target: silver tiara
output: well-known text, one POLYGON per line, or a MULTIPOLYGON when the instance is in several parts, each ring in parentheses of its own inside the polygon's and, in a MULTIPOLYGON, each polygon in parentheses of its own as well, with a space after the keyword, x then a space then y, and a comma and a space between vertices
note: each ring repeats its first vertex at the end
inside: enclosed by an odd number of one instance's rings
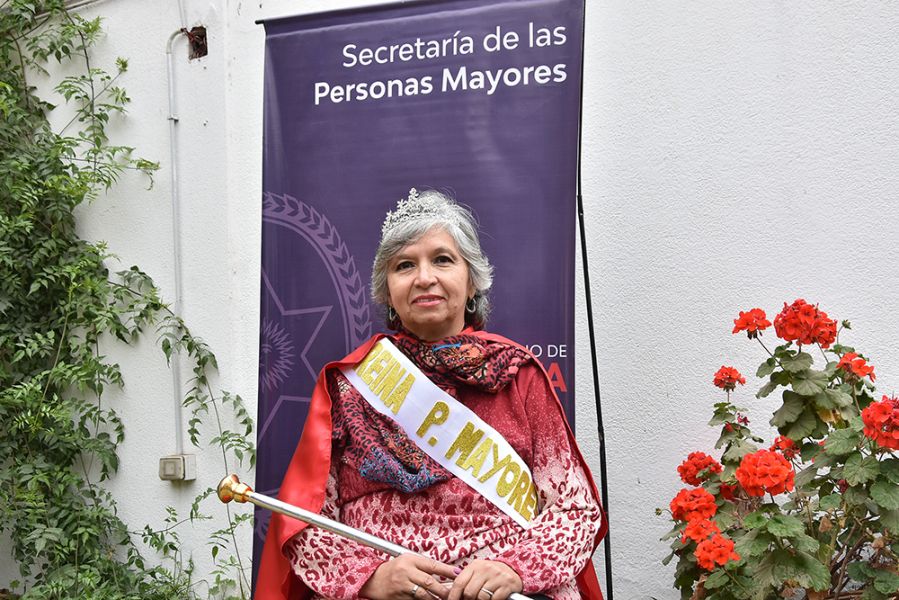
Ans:
POLYGON ((420 198, 418 190, 411 188, 407 198, 400 200, 394 211, 388 211, 382 226, 381 239, 385 238, 390 230, 403 223, 427 217, 443 216, 449 221, 456 220, 452 212, 447 210, 447 204, 445 200, 438 196, 420 198))

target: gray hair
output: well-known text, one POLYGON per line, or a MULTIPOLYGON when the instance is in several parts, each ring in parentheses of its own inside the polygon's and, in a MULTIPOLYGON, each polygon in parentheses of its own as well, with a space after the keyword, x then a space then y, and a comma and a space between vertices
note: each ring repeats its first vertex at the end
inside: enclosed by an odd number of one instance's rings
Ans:
MULTIPOLYGON (((389 292, 387 282, 387 273, 389 261, 404 248, 418 240, 429 231, 435 228, 443 229, 454 239, 468 267, 470 282, 475 291, 473 301, 475 309, 471 313, 466 308, 465 323, 479 329, 485 325, 490 311, 488 293, 492 285, 493 269, 481 248, 475 218, 469 209, 457 203, 446 194, 436 190, 423 190, 418 197, 436 206, 440 210, 423 214, 398 223, 383 233, 375 257, 372 270, 371 287, 372 299, 386 309, 389 305, 389 292)), ((391 319, 388 314, 386 319, 388 327, 395 330, 401 325, 397 317, 391 319)))

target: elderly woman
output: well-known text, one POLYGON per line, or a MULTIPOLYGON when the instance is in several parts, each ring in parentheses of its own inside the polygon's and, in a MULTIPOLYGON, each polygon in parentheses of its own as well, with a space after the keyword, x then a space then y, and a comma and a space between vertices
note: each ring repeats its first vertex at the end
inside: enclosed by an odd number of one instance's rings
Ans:
POLYGON ((385 308, 387 323, 396 335, 377 336, 342 360, 326 366, 319 378, 303 435, 281 488, 280 498, 404 546, 417 553, 392 558, 329 532, 273 514, 257 584, 257 600, 308 597, 337 599, 504 600, 513 592, 558 599, 601 598, 590 559, 604 528, 596 492, 543 368, 522 346, 483 331, 489 310, 488 294, 492 281, 492 267, 482 253, 472 214, 442 193, 412 191, 385 220, 372 272, 372 297, 385 308))

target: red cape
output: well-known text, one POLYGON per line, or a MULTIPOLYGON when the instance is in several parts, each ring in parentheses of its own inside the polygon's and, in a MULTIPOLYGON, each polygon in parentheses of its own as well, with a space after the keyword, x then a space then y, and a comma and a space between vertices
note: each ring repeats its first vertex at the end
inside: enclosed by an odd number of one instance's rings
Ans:
MULTIPOLYGON (((385 336, 379 333, 340 361, 328 363, 320 373, 314 389, 306 422, 300 440, 283 479, 278 496, 280 500, 307 510, 318 513, 323 507, 331 457, 331 399, 327 391, 325 373, 331 369, 354 366, 366 356, 373 344, 385 336)), ((286 543, 308 524, 276 513, 272 513, 259 569, 254 596, 255 600, 306 600, 312 593, 294 573, 282 550, 286 543)), ((602 600, 601 591, 592 562, 588 562, 576 579, 583 598, 587 600, 602 600)), ((579 459, 597 500, 599 496, 596 486, 580 452, 557 397, 556 403, 564 421, 572 448, 579 459)), ((521 346, 501 336, 480 331, 465 330, 466 334, 474 335, 486 341, 492 341, 521 346)), ((602 514, 602 524, 595 540, 595 548, 607 531, 606 517, 602 514)), ((541 364, 541 371, 547 375, 541 364)))

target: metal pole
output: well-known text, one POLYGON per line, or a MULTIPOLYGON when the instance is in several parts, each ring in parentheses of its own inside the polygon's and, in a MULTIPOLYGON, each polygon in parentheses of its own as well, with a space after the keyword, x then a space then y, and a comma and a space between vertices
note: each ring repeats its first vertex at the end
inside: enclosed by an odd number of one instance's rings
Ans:
MULTIPOLYGON (((581 39, 581 71, 578 118, 577 159, 577 186, 576 191, 577 213, 585 291, 585 298, 590 348, 594 398, 596 407, 599 448, 601 501, 608 523, 610 512, 606 450, 606 443, 602 411, 596 350, 596 344, 592 306, 592 293, 589 274, 589 267, 585 226, 582 178, 583 112, 585 47, 586 31, 586 0, 583 1, 583 15, 584 23, 581 39)), ((613 586, 611 544, 611 523, 603 540, 606 588, 605 599, 613 600, 613 586)))
MULTIPOLYGON (((349 526, 279 500, 253 491, 248 485, 240 482, 237 476, 232 474, 226 477, 219 483, 217 491, 219 499, 225 504, 233 500, 240 503, 249 502, 259 507, 291 517, 334 533, 382 552, 394 557, 404 554, 415 554, 423 556, 398 545, 349 526)), ((519 593, 513 593, 509 596, 509 600, 532 600, 528 597, 519 593)))

